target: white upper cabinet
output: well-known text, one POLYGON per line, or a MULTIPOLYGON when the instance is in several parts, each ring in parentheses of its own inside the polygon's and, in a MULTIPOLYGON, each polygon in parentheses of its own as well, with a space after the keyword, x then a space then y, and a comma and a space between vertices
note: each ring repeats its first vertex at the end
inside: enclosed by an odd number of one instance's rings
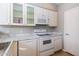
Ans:
POLYGON ((10 4, 6 3, 2 3, 1 5, 0 3, 0 25, 6 25, 10 24, 10 4))
POLYGON ((5 4, 0 4, 0 25, 23 25, 23 4, 19 4, 11 3, 12 4, 8 3, 3 3, 5 4))
POLYGON ((5 4, 0 4, 0 17, 1 21, 0 19, 0 25, 18 25, 31 26, 35 26, 35 22, 36 18, 35 13, 36 15, 35 11, 36 13, 35 8, 35 7, 31 5, 27 4, 13 3, 3 3, 5 4))
POLYGON ((37 23, 35 24, 48 24, 47 14, 47 10, 43 8, 38 7, 36 8, 37 14, 37 23))
POLYGON ((58 18, 57 20, 58 16, 57 18, 57 12, 55 11, 48 11, 49 19, 49 23, 48 24, 50 27, 57 26, 57 22, 58 18))
POLYGON ((57 26, 57 12, 51 11, 40 7, 34 6, 30 4, 26 4, 16 3, 2 3, 4 4, 0 4, 0 25, 16 25, 29 26, 35 26, 37 24, 43 24, 41 25, 45 24, 54 27, 52 26, 57 26))
POLYGON ((36 20, 36 12, 38 11, 35 11, 35 6, 27 4, 25 4, 24 9, 24 19, 27 26, 35 26, 36 20))
POLYGON ((11 11, 10 9, 11 13, 10 12, 11 16, 10 14, 11 19, 11 24, 14 25, 24 25, 23 12, 23 4, 18 4, 14 3, 12 4, 11 5, 11 11))

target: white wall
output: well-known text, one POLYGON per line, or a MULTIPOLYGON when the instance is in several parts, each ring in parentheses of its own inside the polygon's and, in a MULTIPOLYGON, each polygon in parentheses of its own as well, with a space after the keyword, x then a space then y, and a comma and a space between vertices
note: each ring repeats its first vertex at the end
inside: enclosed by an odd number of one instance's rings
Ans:
MULTIPOLYGON (((79 3, 63 3, 65 4, 60 4, 62 5, 58 6, 58 15, 59 13, 58 17, 59 15, 58 22, 58 26, 55 30, 55 31, 62 32, 64 35, 63 31, 64 33, 64 12, 70 9, 75 7, 79 7, 79 3)), ((63 42, 62 41, 62 43, 63 43, 63 42)))
POLYGON ((37 6, 48 9, 55 11, 57 11, 57 6, 55 4, 51 3, 30 3, 33 5, 37 6))
POLYGON ((65 4, 60 4, 62 5, 58 6, 58 15, 59 13, 58 18, 58 26, 56 30, 56 31, 63 32, 64 26, 64 13, 65 11, 75 7, 78 7, 79 5, 79 3, 63 3, 65 4))

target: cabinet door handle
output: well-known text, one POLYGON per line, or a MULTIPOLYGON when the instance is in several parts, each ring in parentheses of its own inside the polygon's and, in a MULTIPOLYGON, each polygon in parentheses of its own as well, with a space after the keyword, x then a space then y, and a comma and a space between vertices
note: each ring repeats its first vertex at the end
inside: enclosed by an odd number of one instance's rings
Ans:
POLYGON ((69 35, 67 32, 65 35, 69 35))
POLYGON ((26 50, 28 48, 21 48, 20 46, 19 50, 26 50))

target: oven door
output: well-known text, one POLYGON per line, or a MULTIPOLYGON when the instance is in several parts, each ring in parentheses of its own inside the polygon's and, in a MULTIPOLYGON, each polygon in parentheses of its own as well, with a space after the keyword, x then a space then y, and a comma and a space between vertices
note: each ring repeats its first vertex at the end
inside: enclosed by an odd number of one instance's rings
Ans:
POLYGON ((39 45, 40 51, 46 51, 54 48, 54 41, 51 39, 41 38, 39 41, 39 45))

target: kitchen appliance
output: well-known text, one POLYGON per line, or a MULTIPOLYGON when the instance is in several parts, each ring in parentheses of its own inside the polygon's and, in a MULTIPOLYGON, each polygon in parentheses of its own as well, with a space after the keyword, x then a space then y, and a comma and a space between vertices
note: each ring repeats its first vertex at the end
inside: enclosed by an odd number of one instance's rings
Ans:
POLYGON ((40 36, 39 37, 38 44, 38 55, 45 56, 46 56, 50 55, 54 53, 54 41, 55 40, 51 39, 51 33, 50 32, 46 32, 46 30, 42 29, 44 30, 37 30, 37 33, 35 30, 36 35, 40 36))
POLYGON ((48 12, 47 11, 49 10, 45 10, 47 9, 37 7, 36 9, 37 13, 37 23, 35 24, 43 25, 47 25, 48 23, 49 18, 48 17, 48 12))

